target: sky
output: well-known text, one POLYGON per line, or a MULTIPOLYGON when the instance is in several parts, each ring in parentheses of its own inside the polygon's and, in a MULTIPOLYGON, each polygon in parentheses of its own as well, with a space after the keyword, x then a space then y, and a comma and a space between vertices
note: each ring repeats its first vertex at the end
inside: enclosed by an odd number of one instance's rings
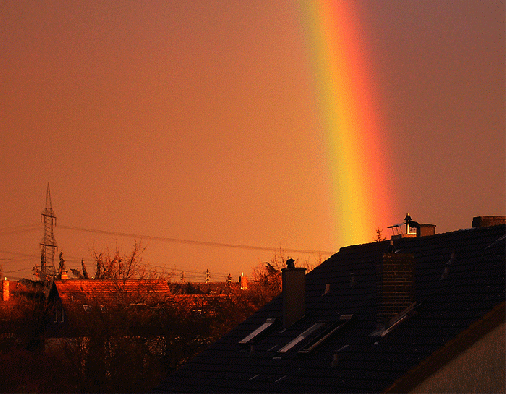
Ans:
POLYGON ((127 255, 138 241, 144 246, 143 263, 200 282, 209 268, 212 280, 224 280, 228 273, 250 275, 252 268, 280 254, 297 259, 299 264, 315 265, 348 244, 374 241, 377 228, 390 237, 388 226, 401 222, 408 211, 417 222, 435 224, 438 233, 471 227, 473 215, 506 215, 505 72, 505 3, 497 0, 355 1, 168 1, 0 0, 0 249, 0 263, 7 278, 31 278, 32 267, 39 263, 43 226, 41 220, 48 183, 57 223, 53 234, 69 268, 79 268, 82 258, 90 268, 93 252, 118 250, 127 255))

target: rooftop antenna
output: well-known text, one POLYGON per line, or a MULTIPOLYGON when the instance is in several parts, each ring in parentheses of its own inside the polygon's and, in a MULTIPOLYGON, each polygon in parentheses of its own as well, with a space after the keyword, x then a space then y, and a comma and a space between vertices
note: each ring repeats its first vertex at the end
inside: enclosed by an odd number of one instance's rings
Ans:
POLYGON ((54 264, 54 257, 57 246, 54 236, 54 228, 56 225, 56 217, 52 208, 52 205, 49 184, 48 182, 47 188, 45 209, 41 213, 44 226, 44 238, 40 244, 41 248, 41 260, 40 279, 43 281, 48 281, 53 280, 56 276, 56 270, 54 264))

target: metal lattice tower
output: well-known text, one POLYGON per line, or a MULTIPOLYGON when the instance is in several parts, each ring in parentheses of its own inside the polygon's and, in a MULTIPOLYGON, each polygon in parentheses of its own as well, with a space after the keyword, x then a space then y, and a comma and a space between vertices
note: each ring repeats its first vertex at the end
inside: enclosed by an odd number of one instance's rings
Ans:
POLYGON ((56 275, 56 270, 54 264, 54 258, 57 245, 54 236, 54 228, 56 225, 56 217, 52 208, 51 196, 50 195, 49 183, 48 182, 46 198, 46 206, 41 215, 44 225, 44 237, 40 245, 41 247, 41 260, 40 279, 44 281, 54 279, 56 275))

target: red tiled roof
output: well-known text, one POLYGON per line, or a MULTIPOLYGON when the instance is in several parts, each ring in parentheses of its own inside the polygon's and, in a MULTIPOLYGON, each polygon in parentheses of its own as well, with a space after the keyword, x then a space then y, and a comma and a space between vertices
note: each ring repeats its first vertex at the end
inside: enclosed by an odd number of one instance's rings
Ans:
POLYGON ((155 280, 146 279, 138 280, 134 279, 124 280, 58 280, 54 282, 59 296, 64 306, 71 306, 76 304, 85 305, 118 305, 126 303, 150 303, 164 301, 171 293, 170 288, 166 280, 153 279, 155 280))

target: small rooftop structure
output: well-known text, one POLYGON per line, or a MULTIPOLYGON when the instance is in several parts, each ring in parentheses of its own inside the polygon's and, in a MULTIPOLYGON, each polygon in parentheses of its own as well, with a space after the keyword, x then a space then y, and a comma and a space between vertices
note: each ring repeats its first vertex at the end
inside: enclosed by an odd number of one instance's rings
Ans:
POLYGON ((412 219, 409 213, 407 213, 403 223, 393 225, 388 227, 392 229, 393 233, 391 240, 409 237, 421 237, 433 235, 435 234, 436 225, 432 224, 422 224, 417 222, 412 219), (402 226, 405 226, 405 232, 401 231, 402 226))
POLYGON ((488 227, 502 224, 506 224, 506 216, 478 216, 473 218, 472 225, 473 229, 475 227, 488 227))

